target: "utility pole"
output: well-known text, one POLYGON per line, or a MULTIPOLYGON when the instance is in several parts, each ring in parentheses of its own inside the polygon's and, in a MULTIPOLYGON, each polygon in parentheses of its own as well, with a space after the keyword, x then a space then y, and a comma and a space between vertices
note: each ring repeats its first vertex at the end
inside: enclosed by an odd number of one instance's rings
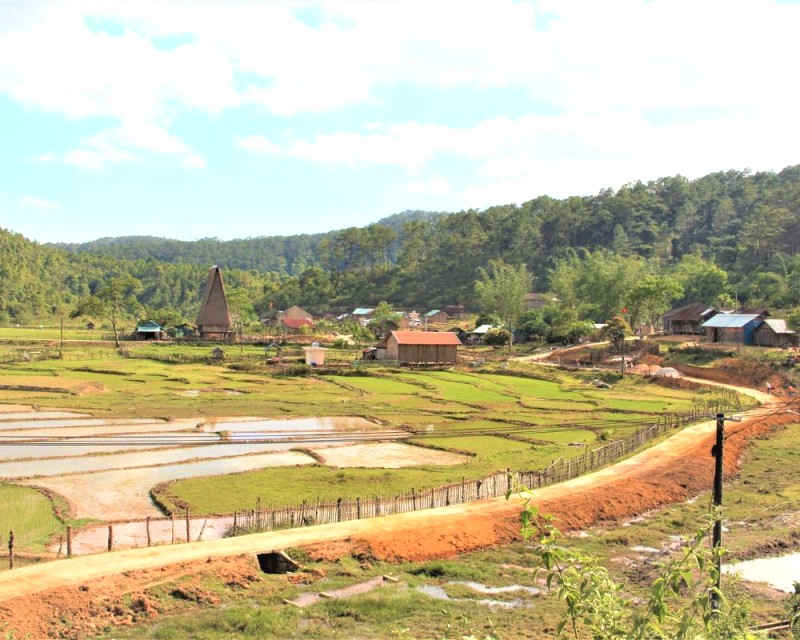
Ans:
MULTIPOLYGON (((716 441, 711 453, 715 460, 715 471, 713 485, 713 493, 712 502, 715 509, 712 539, 712 547, 714 551, 717 572, 714 589, 711 594, 711 606, 713 612, 718 612, 720 605, 721 583, 721 569, 722 519, 721 508, 722 504, 723 484, 724 425, 726 420, 724 413, 716 413, 716 441)), ((728 417, 727 419, 739 422, 742 418, 728 417)))
POLYGON ((712 611, 718 611, 720 606, 721 572, 721 546, 722 526, 721 513, 723 481, 724 422, 725 418, 724 413, 716 413, 716 441, 711 453, 715 460, 715 470, 713 486, 713 497, 712 501, 715 508, 712 546, 714 551, 717 572, 716 577, 715 588, 711 594, 711 601, 712 611))

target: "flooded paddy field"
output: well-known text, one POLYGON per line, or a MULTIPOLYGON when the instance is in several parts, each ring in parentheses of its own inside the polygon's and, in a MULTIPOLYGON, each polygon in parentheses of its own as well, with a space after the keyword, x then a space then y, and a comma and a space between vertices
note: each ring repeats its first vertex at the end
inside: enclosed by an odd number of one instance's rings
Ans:
POLYGON ((275 466, 291 466, 315 463, 314 458, 299 452, 286 451, 282 452, 240 456, 161 466, 108 470, 96 473, 79 473, 29 480, 20 483, 45 488, 61 495, 68 500, 75 510, 75 517, 114 521, 163 516, 150 499, 150 489, 156 484, 176 479, 241 472, 275 466))
MULTIPOLYGON (((306 452, 290 451, 297 448, 331 450, 333 444, 350 445, 368 440, 389 440, 407 436, 405 431, 384 429, 377 423, 358 417, 345 417, 269 420, 256 416, 211 419, 199 418, 172 420, 99 418, 71 411, 39 411, 23 405, 6 405, 0 417, 0 478, 44 488, 64 497, 71 506, 74 517, 114 521, 162 516, 150 498, 150 489, 156 484, 178 479, 235 473, 271 467, 316 464, 317 460, 306 452)), ((342 447, 330 456, 347 464, 400 466, 414 463, 413 451, 418 455, 416 464, 424 464, 432 456, 445 457, 454 455, 400 445, 383 442, 372 446, 342 447)))

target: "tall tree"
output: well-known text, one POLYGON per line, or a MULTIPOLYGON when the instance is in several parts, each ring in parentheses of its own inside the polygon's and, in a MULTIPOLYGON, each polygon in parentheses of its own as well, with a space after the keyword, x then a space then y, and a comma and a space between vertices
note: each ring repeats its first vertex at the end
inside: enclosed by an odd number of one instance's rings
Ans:
POLYGON ((533 280, 527 269, 525 264, 510 265, 501 260, 491 260, 488 265, 488 269, 478 268, 479 277, 474 286, 475 297, 480 311, 486 313, 496 313, 503 323, 512 333, 518 319, 525 309, 525 294, 530 292, 533 280))
POLYGON ((136 293, 142 288, 139 280, 129 275, 112 278, 92 296, 83 299, 70 314, 71 318, 82 317, 108 317, 111 322, 116 347, 120 348, 118 333, 118 322, 122 314, 135 315, 141 310, 141 306, 136 297, 136 293))

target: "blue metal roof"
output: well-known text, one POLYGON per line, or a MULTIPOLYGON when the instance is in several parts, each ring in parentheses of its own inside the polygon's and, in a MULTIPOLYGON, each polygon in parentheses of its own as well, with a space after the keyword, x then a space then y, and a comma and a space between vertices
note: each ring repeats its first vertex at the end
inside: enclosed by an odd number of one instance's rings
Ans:
POLYGON ((357 308, 353 311, 352 315, 356 316, 363 315, 368 315, 374 312, 374 308, 357 308))
POLYGON ((721 313, 711 318, 700 326, 704 328, 742 328, 757 319, 762 317, 757 314, 727 314, 721 313))

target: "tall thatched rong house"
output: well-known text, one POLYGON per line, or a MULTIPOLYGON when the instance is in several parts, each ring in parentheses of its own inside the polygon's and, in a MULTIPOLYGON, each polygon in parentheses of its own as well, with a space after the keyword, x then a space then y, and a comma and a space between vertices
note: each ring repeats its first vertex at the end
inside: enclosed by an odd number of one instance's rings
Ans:
POLYGON ((234 336, 233 325, 225 293, 224 285, 220 269, 215 264, 209 271, 202 298, 201 306, 196 321, 198 334, 202 339, 219 340, 231 340, 234 336))

